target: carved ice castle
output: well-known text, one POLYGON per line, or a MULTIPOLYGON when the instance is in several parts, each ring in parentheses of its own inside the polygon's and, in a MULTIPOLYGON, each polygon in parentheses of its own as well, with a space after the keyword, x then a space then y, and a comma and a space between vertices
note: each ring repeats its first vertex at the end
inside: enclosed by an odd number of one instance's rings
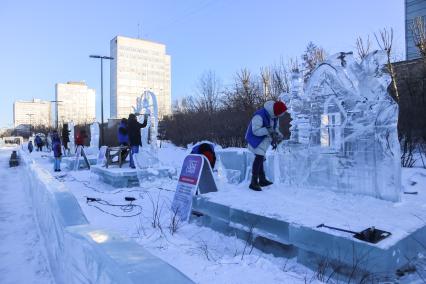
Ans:
POLYGON ((351 53, 339 53, 330 57, 316 68, 305 86, 300 73, 292 73, 292 84, 290 93, 286 93, 281 96, 288 106, 292 118, 291 137, 279 150, 278 164, 274 176, 279 176, 279 182, 293 186, 329 190, 366 195, 390 201, 399 201, 401 194, 401 181, 400 148, 397 131, 398 106, 387 90, 391 80, 384 68, 387 58, 384 52, 376 51, 367 55, 361 62, 357 62, 351 53))

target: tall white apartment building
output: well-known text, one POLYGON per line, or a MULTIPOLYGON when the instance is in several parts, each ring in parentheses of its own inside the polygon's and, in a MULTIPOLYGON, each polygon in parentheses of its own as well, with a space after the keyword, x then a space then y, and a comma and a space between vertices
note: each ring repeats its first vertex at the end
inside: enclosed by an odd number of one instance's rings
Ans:
POLYGON ((96 120, 95 97, 95 90, 88 87, 85 82, 69 82, 65 83, 57 83, 55 87, 55 95, 57 110, 57 117, 59 124, 67 123, 72 121, 76 124, 90 124, 96 120))
POLYGON ((14 102, 14 106, 13 110, 14 116, 14 127, 17 127, 27 125, 38 126, 42 126, 51 127, 51 102, 38 99, 34 99, 30 101, 25 101, 19 100, 14 102))
POLYGON ((166 45, 145 40, 125 37, 121 36, 116 36, 110 43, 111 52, 110 56, 114 58, 111 62, 110 69, 110 74, 111 78, 110 83, 110 114, 111 118, 120 118, 127 117, 132 111, 132 106, 136 106, 136 98, 140 96, 144 91, 152 91, 157 97, 160 118, 171 113, 171 57, 166 54, 166 45))

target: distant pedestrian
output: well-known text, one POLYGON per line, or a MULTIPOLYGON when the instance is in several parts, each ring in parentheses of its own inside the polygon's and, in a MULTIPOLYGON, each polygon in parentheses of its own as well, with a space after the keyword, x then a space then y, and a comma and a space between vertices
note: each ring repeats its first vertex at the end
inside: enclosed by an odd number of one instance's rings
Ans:
POLYGON ((54 157, 54 170, 55 172, 59 172, 61 171, 60 167, 62 152, 61 142, 59 136, 57 132, 56 131, 53 133, 52 140, 52 145, 54 157))
POLYGON ((146 127, 147 123, 147 117, 145 117, 144 121, 145 122, 141 123, 138 122, 135 114, 130 114, 128 118, 128 134, 129 142, 131 149, 130 162, 130 166, 131 168, 135 168, 134 162, 133 155, 139 152, 139 147, 142 146, 141 137, 141 128, 142 128, 146 127))
POLYGON ((41 152, 42 150, 43 143, 42 138, 38 135, 36 135, 35 139, 35 143, 37 148, 36 149, 41 152))
POLYGON ((33 143, 31 140, 30 140, 28 143, 28 150, 31 154, 34 148, 33 143))
POLYGON ((76 146, 84 146, 85 144, 85 143, 87 136, 86 131, 83 129, 81 129, 78 133, 76 137, 75 142, 76 146))
POLYGON ((70 136, 70 130, 68 128, 68 124, 64 123, 63 125, 62 132, 62 143, 65 149, 65 150, 69 151, 68 144, 70 141, 69 134, 70 136))
POLYGON ((245 138, 248 144, 248 149, 255 154, 255 157, 252 168, 252 179, 249 188, 255 191, 262 191, 261 187, 270 185, 273 183, 265 178, 264 163, 266 153, 270 145, 275 149, 283 136, 278 130, 279 124, 279 117, 285 113, 287 109, 286 105, 280 101, 266 101, 264 107, 256 111, 248 127, 245 138))

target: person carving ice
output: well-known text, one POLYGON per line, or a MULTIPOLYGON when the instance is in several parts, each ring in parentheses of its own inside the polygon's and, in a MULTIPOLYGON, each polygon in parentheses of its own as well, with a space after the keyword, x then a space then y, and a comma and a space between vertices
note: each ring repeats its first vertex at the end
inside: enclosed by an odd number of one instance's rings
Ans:
POLYGON ((256 111, 253 116, 248 127, 245 138, 248 144, 248 149, 255 154, 255 157, 252 168, 252 176, 249 188, 255 191, 262 191, 261 187, 269 186, 273 183, 266 179, 263 162, 264 163, 266 152, 271 144, 274 150, 283 136, 279 130, 279 119, 287 110, 286 105, 281 101, 266 101, 264 107, 256 111))
POLYGON ((135 167, 136 169, 134 162, 133 155, 138 153, 139 151, 139 147, 142 146, 141 135, 141 128, 143 128, 147 126, 147 117, 146 115, 143 123, 139 123, 135 114, 129 114, 127 127, 128 133, 129 143, 131 148, 130 159, 130 167, 134 169, 135 167))

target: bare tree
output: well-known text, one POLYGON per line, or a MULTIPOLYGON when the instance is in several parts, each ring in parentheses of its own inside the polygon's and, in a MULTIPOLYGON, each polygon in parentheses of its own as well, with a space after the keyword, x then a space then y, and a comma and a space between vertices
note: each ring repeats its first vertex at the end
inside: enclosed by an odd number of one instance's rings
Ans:
POLYGON ((227 92, 227 94, 224 103, 228 106, 232 106, 239 109, 241 111, 253 111, 263 102, 259 95, 260 93, 260 87, 257 81, 248 69, 243 68, 236 74, 235 79, 234 89, 227 92))
POLYGON ((214 71, 209 70, 202 74, 198 81, 197 88, 197 93, 198 97, 195 102, 196 106, 199 110, 204 111, 211 113, 215 111, 219 108, 220 104, 220 96, 222 92, 222 84, 220 80, 216 75, 214 71))
POLYGON ((417 47, 419 50, 422 57, 426 57, 426 28, 424 20, 424 18, 420 16, 414 19, 410 27, 413 35, 413 39, 414 43, 417 47))
POLYGON ((291 72, 299 72, 300 70, 300 66, 298 60, 298 58, 296 57, 294 58, 290 58, 288 62, 288 66, 291 72))
POLYGON ((262 87, 264 100, 266 100, 270 98, 270 94, 271 78, 271 71, 269 67, 262 67, 260 71, 260 75, 262 82, 262 87))
POLYGON ((357 51, 359 58, 363 59, 364 58, 370 53, 371 44, 369 36, 368 36, 366 40, 364 41, 362 37, 358 37, 356 40, 356 45, 357 51))
POLYGON ((399 101, 399 96, 397 84, 396 72, 395 72, 391 61, 393 42, 393 29, 387 30, 389 29, 384 28, 383 30, 380 30, 378 34, 374 33, 377 43, 382 50, 386 52, 387 56, 387 64, 386 66, 392 80, 392 86, 394 90, 395 94, 396 100, 399 101))
POLYGON ((270 72, 269 98, 267 99, 277 100, 282 93, 285 92, 289 92, 290 79, 290 75, 287 67, 283 60, 279 60, 281 61, 277 64, 275 64, 269 68, 270 72))
POLYGON ((305 69, 305 82, 308 79, 318 64, 324 61, 326 57, 326 53, 324 49, 320 47, 319 47, 312 42, 309 42, 303 55, 302 54, 303 66, 305 69))

